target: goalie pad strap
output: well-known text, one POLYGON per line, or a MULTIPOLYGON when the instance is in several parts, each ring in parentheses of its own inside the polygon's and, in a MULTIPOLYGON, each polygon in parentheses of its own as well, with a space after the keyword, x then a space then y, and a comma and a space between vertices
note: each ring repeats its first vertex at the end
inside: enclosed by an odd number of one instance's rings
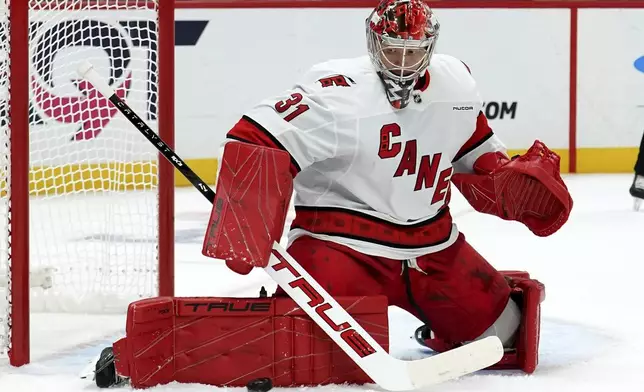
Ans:
MULTIPOLYGON (((126 337, 113 344, 117 374, 130 378, 133 388, 144 388, 171 382, 196 383, 220 386, 245 386, 248 381, 261 377, 270 377, 275 386, 288 387, 337 383, 365 384, 373 381, 289 298, 183 298, 160 297, 133 302, 128 308, 126 337)), ((383 296, 373 297, 336 297, 339 303, 386 349, 388 345, 387 299, 383 296)))
POLYGON ((281 150, 234 141, 230 141, 225 145, 220 164, 221 168, 217 182, 215 198, 202 251, 205 256, 225 260, 228 266, 236 272, 244 274, 248 273, 252 267, 266 267, 273 243, 281 238, 293 188, 293 179, 289 170, 291 163, 289 154, 281 150))

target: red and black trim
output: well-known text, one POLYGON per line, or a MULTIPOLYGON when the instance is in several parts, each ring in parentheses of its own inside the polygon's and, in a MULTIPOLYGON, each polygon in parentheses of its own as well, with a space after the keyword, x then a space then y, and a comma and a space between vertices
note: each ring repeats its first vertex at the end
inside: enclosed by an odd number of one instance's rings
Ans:
MULTIPOLYGON (((282 150, 288 152, 288 150, 269 132, 261 125, 249 117, 244 115, 233 127, 226 135, 227 138, 251 144, 269 147, 282 150)), ((290 153, 289 153, 291 164, 290 171, 294 178, 301 170, 300 166, 290 153)))
POLYGON ((477 118, 476 128, 473 134, 467 141, 459 150, 451 162, 455 162, 457 161, 478 147, 491 138, 494 134, 488 123, 487 118, 481 110, 477 118))
POLYGON ((317 234, 343 237, 382 245, 394 248, 405 249, 423 248, 440 245, 448 241, 452 231, 452 219, 448 207, 442 209, 436 216, 418 223, 407 225, 400 225, 359 212, 336 207, 311 207, 295 206, 296 216, 291 225, 291 229, 299 228, 317 234))

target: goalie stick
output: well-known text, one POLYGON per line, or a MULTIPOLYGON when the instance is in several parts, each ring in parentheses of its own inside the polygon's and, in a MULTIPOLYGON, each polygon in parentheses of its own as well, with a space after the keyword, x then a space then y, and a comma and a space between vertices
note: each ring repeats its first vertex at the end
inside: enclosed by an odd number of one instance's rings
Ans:
MULTIPOLYGON (((498 337, 492 336, 473 342, 452 350, 419 360, 408 361, 397 359, 388 354, 286 251, 279 243, 274 242, 268 265, 264 269, 329 337, 380 387, 392 391, 405 391, 417 389, 449 380, 477 371, 497 363, 503 357, 503 347, 498 337)), ((78 67, 78 73, 106 97, 159 151, 184 176, 212 203, 215 197, 214 191, 168 146, 160 138, 114 91, 94 69, 90 62, 85 61, 78 67)))

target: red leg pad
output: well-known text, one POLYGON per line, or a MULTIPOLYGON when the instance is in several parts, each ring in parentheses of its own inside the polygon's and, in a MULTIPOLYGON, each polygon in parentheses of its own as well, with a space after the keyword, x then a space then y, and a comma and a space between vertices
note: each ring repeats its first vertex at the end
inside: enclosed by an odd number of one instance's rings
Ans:
MULTIPOLYGON (((522 314, 515 348, 508 350, 497 364, 493 365, 488 369, 520 369, 529 374, 534 372, 538 364, 538 355, 540 331, 540 305, 545 299, 545 286, 540 282, 530 278, 529 273, 524 271, 500 271, 506 278, 512 288, 510 295, 520 307, 522 314)), ((443 352, 454 348, 460 345, 451 343, 444 340, 438 335, 425 340, 425 345, 437 352, 443 352)))
POLYGON ((173 380, 173 363, 171 359, 174 351, 174 335, 173 331, 175 319, 174 314, 174 300, 170 297, 158 297, 138 301, 131 304, 128 309, 126 325, 126 338, 121 339, 114 344, 115 365, 117 374, 136 380, 135 387, 143 387, 155 385, 161 383, 167 383, 173 380))
POLYGON ((534 372, 538 364, 538 356, 540 332, 540 305, 545 299, 545 286, 540 282, 534 279, 530 279, 528 272, 514 271, 501 271, 510 281, 512 288, 511 296, 517 303, 522 310, 521 322, 518 333, 516 345, 515 349, 505 353, 501 361, 489 368, 492 369, 520 369, 529 374, 534 372))
MULTIPOLYGON (((134 388, 143 388, 175 381, 185 383, 196 383, 220 386, 245 386, 248 381, 260 377, 271 377, 274 385, 283 387, 343 383, 360 384, 372 382, 356 364, 289 298, 246 299, 242 298, 173 298, 166 297, 135 302, 129 306, 127 336, 114 344, 118 374, 129 377, 134 388)), ((375 297, 337 297, 338 302, 387 350, 388 344, 387 298, 383 296, 375 297)))

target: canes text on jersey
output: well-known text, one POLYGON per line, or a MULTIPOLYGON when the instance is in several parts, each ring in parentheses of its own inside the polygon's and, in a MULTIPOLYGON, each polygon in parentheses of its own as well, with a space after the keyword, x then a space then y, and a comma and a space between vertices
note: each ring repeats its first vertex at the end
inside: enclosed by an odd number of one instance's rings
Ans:
POLYGON ((449 183, 453 170, 451 167, 443 170, 438 174, 439 163, 442 157, 442 153, 436 153, 432 155, 422 155, 418 161, 418 148, 416 139, 409 140, 404 142, 404 150, 402 142, 394 142, 393 138, 401 136, 401 127, 395 123, 391 123, 383 125, 380 131, 380 145, 378 154, 381 159, 391 159, 397 157, 402 152, 399 164, 393 176, 398 177, 405 175, 415 175, 416 179, 414 191, 435 187, 434 193, 432 199, 431 204, 435 204, 444 200, 449 191, 449 183))

